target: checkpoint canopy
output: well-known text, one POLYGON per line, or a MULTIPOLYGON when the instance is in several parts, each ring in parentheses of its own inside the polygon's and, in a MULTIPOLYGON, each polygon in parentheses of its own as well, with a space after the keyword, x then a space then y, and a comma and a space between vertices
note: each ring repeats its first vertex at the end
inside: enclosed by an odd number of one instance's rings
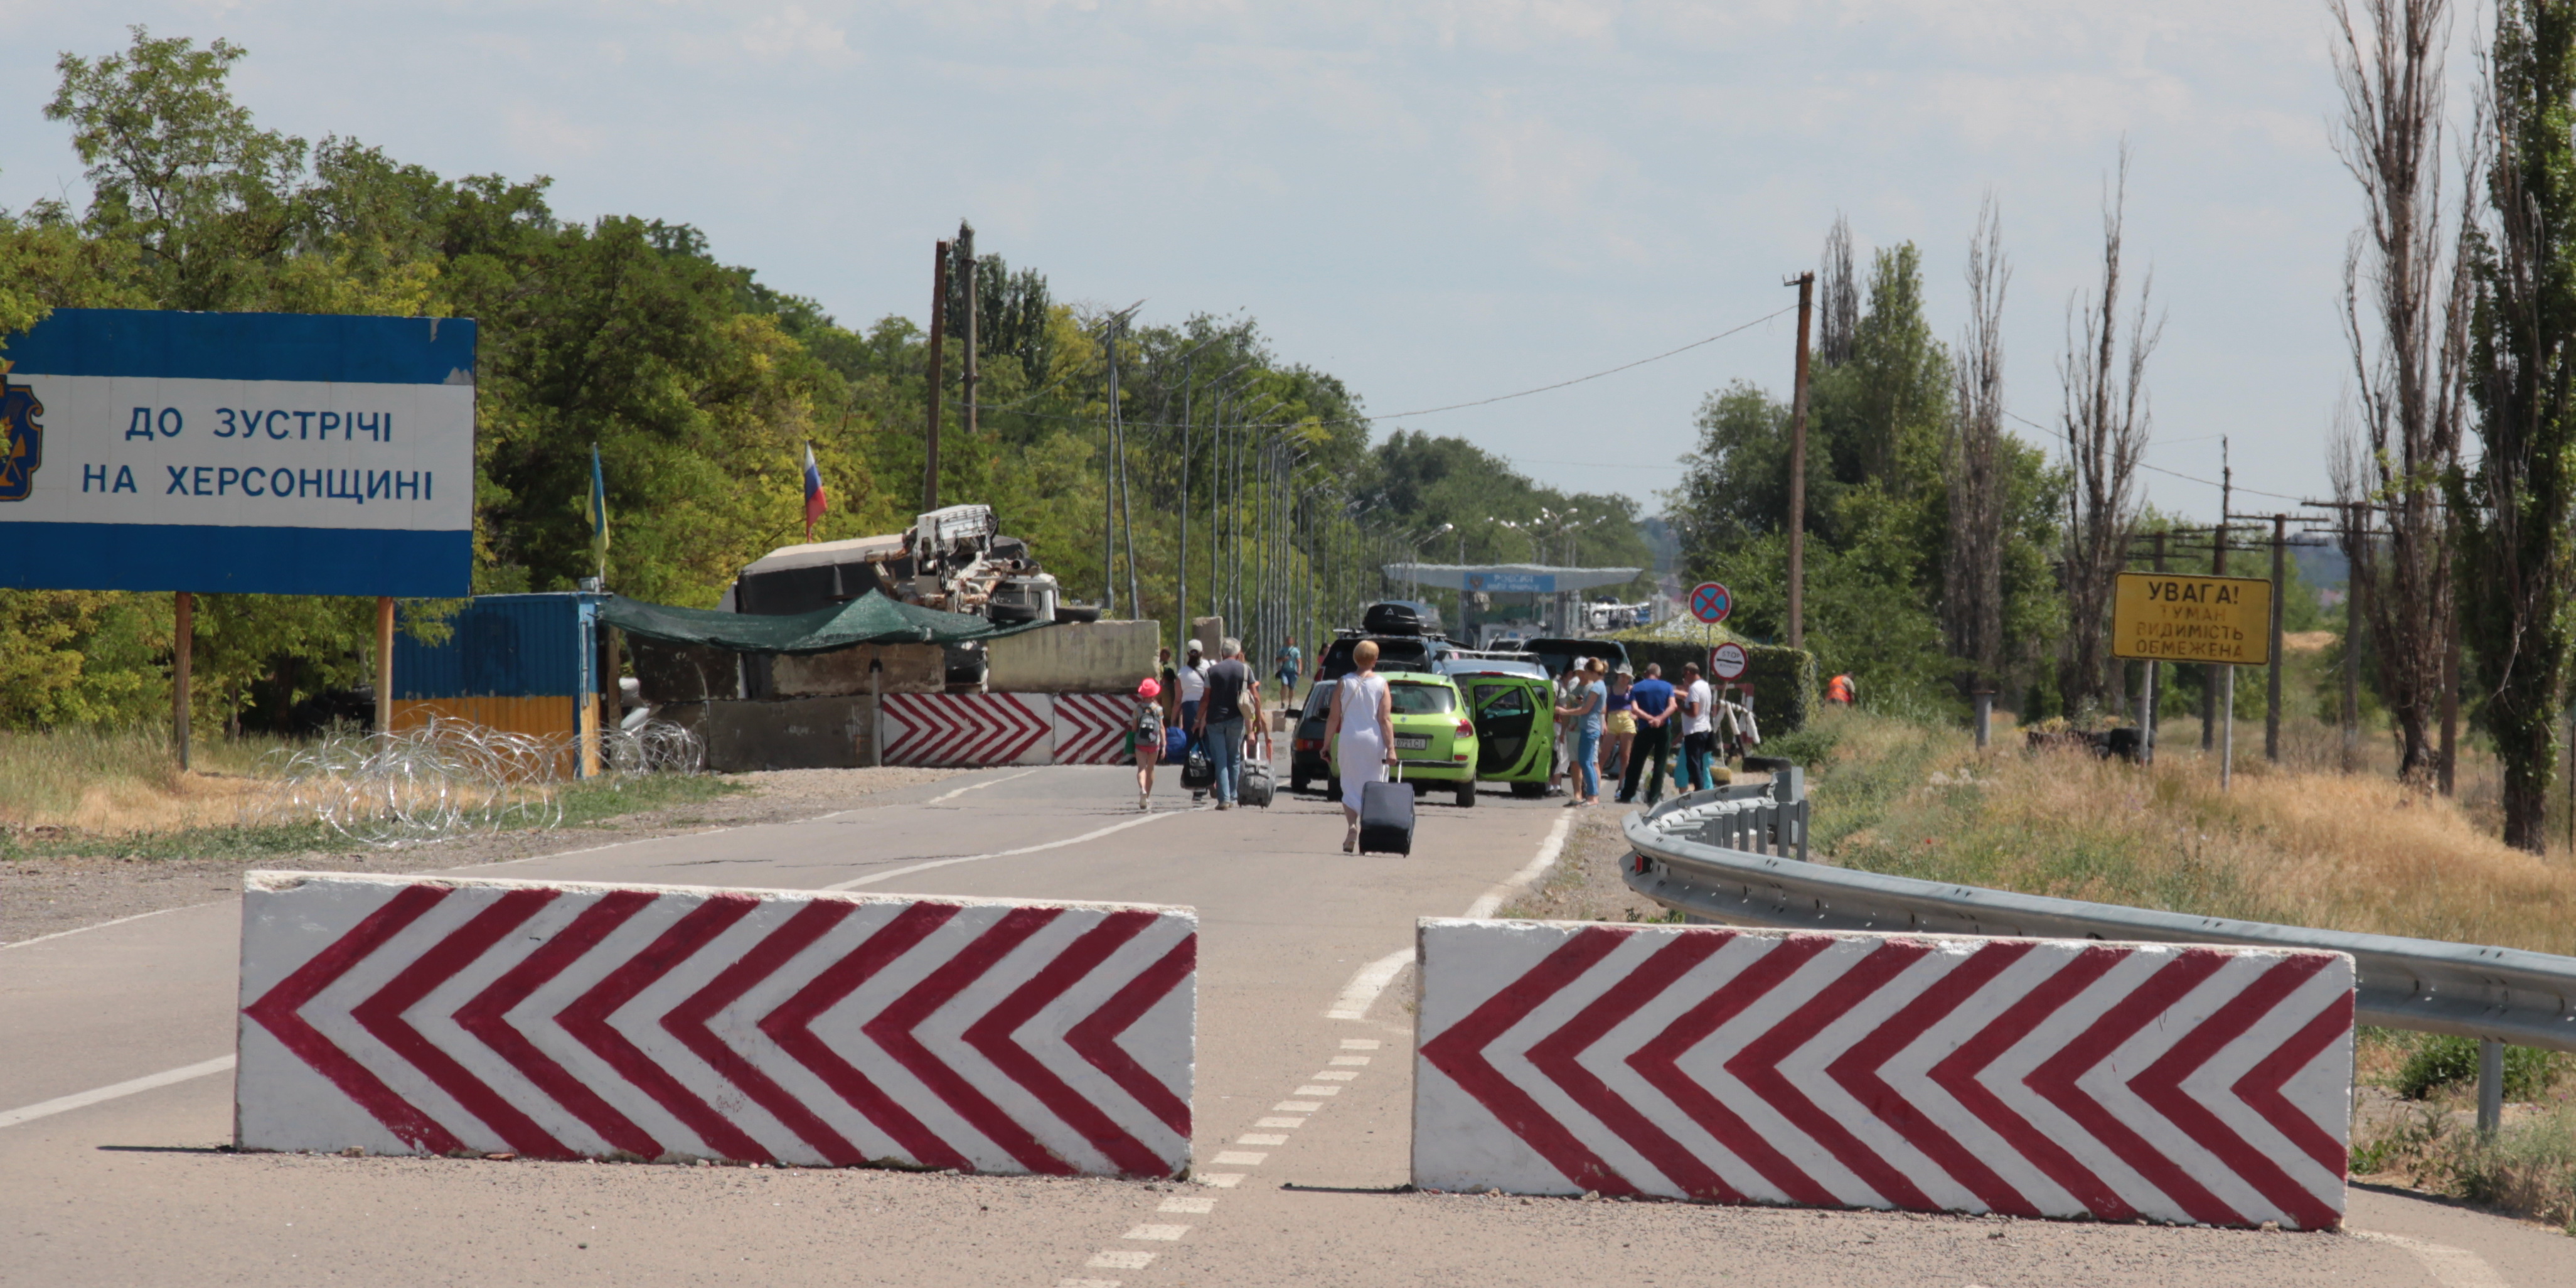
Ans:
POLYGON ((633 635, 681 646, 710 646, 738 652, 810 654, 863 645, 940 643, 958 644, 1012 635, 1055 624, 1050 620, 998 625, 980 616, 954 613, 898 602, 873 589, 852 602, 790 615, 741 614, 651 604, 610 595, 600 606, 600 619, 633 635))
POLYGON ((1385 575, 1393 580, 1428 587, 1476 593, 1512 593, 1545 594, 1568 593, 1631 582, 1643 570, 1634 568, 1561 567, 1529 564, 1468 565, 1457 564, 1401 563, 1385 565, 1385 575))
POLYGON ((476 327, 472 320, 319 315, 62 309, 0 349, 0 587, 434 597, 471 593, 476 327))

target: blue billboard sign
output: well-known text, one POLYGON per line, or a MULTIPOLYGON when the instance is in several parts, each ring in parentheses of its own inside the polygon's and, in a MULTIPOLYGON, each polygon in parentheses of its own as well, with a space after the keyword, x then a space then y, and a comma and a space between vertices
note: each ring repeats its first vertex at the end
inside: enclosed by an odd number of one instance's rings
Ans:
POLYGON ((472 320, 61 309, 0 351, 0 587, 456 597, 471 593, 475 329, 472 320))
POLYGON ((1506 571, 1470 572, 1465 575, 1466 589, 1472 592, 1553 594, 1556 590, 1555 574, 1506 571))

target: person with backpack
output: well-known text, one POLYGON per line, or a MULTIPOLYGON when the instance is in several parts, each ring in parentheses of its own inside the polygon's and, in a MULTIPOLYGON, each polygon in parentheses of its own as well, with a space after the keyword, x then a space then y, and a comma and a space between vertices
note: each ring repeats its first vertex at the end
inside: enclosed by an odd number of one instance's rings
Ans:
POLYGON ((1165 752, 1166 739, 1161 703, 1162 685, 1150 675, 1141 681, 1136 691, 1136 703, 1129 721, 1129 748, 1137 769, 1140 811, 1150 811, 1150 798, 1157 768, 1165 752))
MULTIPOLYGON (((1179 726, 1184 732, 1182 755, 1185 765, 1191 752, 1204 749, 1199 732, 1203 726, 1202 714, 1207 669, 1199 643, 1192 641, 1187 644, 1183 662, 1176 674, 1179 726)), ((1191 798, 1193 802, 1203 800, 1207 794, 1204 789, 1193 789, 1191 798)), ((1214 753, 1207 753, 1212 761, 1214 753)))

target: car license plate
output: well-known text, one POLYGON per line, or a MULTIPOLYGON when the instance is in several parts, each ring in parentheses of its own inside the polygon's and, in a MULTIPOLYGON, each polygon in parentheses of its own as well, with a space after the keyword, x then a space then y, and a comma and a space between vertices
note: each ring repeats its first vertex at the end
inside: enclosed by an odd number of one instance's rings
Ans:
POLYGON ((1397 735, 1394 740, 1395 749, 1402 751, 1415 751, 1428 750, 1431 739, 1426 735, 1397 735))

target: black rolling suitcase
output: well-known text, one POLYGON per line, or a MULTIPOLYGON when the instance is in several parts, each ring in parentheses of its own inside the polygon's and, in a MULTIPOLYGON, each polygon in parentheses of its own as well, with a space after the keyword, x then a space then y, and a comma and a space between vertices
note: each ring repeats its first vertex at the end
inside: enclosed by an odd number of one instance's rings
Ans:
POLYGON ((1409 854, 1415 826, 1415 794, 1412 784, 1401 782, 1399 766, 1399 781, 1364 783, 1360 810, 1358 848, 1363 853, 1409 854))

